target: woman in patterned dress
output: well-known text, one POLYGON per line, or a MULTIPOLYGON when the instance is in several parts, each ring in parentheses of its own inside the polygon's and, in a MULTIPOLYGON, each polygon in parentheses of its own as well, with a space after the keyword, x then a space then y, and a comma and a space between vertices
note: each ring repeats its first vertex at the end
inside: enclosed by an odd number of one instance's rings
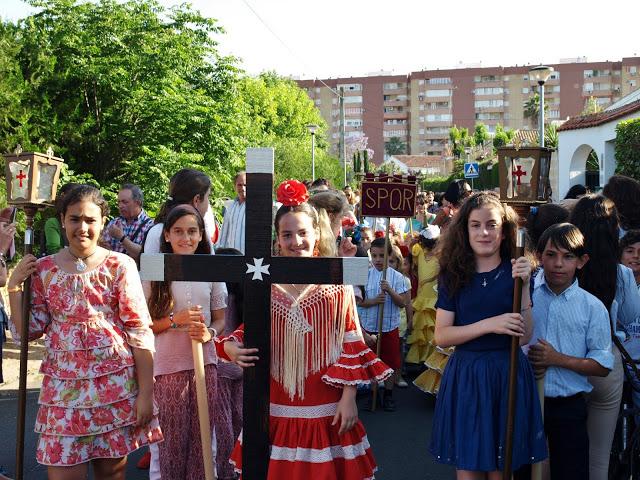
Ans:
POLYGON ((21 283, 31 275, 31 315, 28 334, 31 341, 44 335, 46 348, 40 372, 44 374, 35 429, 40 434, 36 455, 37 462, 48 466, 49 479, 86 479, 89 462, 93 465, 94 479, 124 480, 127 455, 141 446, 163 440, 153 405, 153 360, 154 338, 150 327, 151 323, 135 263, 126 255, 109 251, 97 246, 109 207, 98 189, 82 184, 66 196, 62 208, 62 224, 69 240, 69 246, 56 254, 39 259, 29 255, 18 264, 9 281, 12 332, 17 339, 21 333, 21 283))
MULTIPOLYGON (((325 480, 360 480, 373 478, 376 466, 363 425, 357 418, 356 385, 386 379, 392 372, 363 342, 355 311, 355 301, 352 287, 345 285, 283 285, 273 285, 271 313, 272 324, 270 404, 270 437, 271 447, 268 480, 321 478, 325 480)), ((278 199, 283 205, 276 214, 275 225, 279 250, 282 256, 308 257, 325 254, 319 244, 318 217, 315 209, 305 202, 308 196, 301 182, 287 181, 278 190, 278 199)), ((252 366, 258 359, 256 350, 242 348, 243 332, 242 327, 218 344, 219 355, 234 360, 243 367, 252 366)), ((241 471, 241 442, 231 456, 237 468, 241 471)))

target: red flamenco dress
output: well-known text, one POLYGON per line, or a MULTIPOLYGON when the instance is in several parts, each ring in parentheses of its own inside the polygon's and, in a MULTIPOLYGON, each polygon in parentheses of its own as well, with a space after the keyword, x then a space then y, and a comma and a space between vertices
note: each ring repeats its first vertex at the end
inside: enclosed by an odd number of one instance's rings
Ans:
MULTIPOLYGON (((328 480, 360 480, 373 478, 376 465, 363 425, 359 420, 351 430, 342 435, 338 435, 340 424, 331 425, 344 386, 363 384, 386 379, 392 372, 363 342, 354 306, 355 301, 352 287, 343 285, 309 285, 296 299, 278 285, 272 285, 272 313, 270 405, 270 460, 267 480, 308 480, 313 477, 328 480)), ((228 359, 221 343, 227 340, 243 341, 243 326, 217 344, 220 357, 228 359)), ((240 473, 242 468, 242 447, 240 438, 230 459, 240 473)))

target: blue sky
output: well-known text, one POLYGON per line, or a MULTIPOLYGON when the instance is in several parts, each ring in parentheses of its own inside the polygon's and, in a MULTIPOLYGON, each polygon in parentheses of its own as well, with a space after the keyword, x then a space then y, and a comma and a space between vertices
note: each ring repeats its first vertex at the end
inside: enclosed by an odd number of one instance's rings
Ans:
MULTIPOLYGON (((431 69, 470 65, 487 67, 547 63, 559 63, 561 59, 584 57, 589 61, 619 60, 623 57, 640 55, 640 42, 637 35, 637 20, 640 16, 640 3, 635 0, 584 1, 568 0, 540 3, 518 0, 494 0, 490 2, 463 0, 452 2, 432 0, 240 0, 193 0, 192 4, 204 14, 217 19, 228 33, 218 38, 223 52, 240 57, 244 68, 250 73, 269 70, 302 78, 354 76, 380 71, 404 74, 425 68, 431 69)), ((32 9, 19 0, 0 0, 0 17, 12 20, 28 15, 32 9)), ((164 5, 176 4, 180 1, 159 0, 164 5)))

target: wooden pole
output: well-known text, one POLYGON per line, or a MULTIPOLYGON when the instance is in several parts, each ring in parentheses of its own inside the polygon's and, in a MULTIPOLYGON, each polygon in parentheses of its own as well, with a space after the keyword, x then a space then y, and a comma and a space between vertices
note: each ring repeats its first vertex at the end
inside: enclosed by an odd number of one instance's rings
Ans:
MULTIPOLYGON (((23 480, 24 476, 24 450, 25 434, 26 412, 27 378, 29 335, 30 300, 31 292, 31 280, 28 276, 23 285, 20 354, 19 385, 16 442, 16 480, 23 480)), ((38 208, 27 206, 24 208, 26 216, 26 227, 24 241, 24 254, 29 255, 33 253, 33 220, 38 208)))
POLYGON ((194 365, 194 370, 196 385, 197 405, 201 439, 202 451, 202 457, 204 464, 205 480, 216 480, 213 455, 212 450, 212 441, 210 427, 210 421, 207 396, 202 343, 192 339, 192 350, 194 365))
MULTIPOLYGON (((382 332, 384 309, 384 302, 378 306, 378 327, 377 331, 376 354, 379 358, 381 353, 382 332)), ((387 216, 387 221, 385 238, 384 257, 384 262, 382 280, 386 280, 386 276, 388 265, 389 234, 390 232, 390 218, 387 216)), ((377 404, 378 382, 374 380, 372 390, 372 408, 371 410, 375 412, 377 404)))
MULTIPOLYGON (((511 341, 508 402, 505 443, 505 460, 503 472, 503 480, 511 480, 512 472, 513 435, 515 415, 517 376, 519 352, 520 347, 519 342, 520 337, 512 336, 511 341)), ((519 277, 514 280, 513 313, 521 313, 521 302, 523 281, 519 277)), ((516 257, 519 258, 524 255, 524 249, 525 229, 518 229, 517 236, 517 242, 516 257)))

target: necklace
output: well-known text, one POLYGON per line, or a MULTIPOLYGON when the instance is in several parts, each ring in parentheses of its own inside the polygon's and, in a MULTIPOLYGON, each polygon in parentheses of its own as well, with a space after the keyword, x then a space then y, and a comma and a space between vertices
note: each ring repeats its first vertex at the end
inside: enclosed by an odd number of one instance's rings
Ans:
POLYGON ((67 246, 67 251, 72 257, 76 259, 75 264, 76 270, 79 272, 84 272, 87 268, 85 261, 86 260, 97 252, 97 247, 93 252, 88 255, 83 257, 79 257, 73 254, 69 248, 67 246))

